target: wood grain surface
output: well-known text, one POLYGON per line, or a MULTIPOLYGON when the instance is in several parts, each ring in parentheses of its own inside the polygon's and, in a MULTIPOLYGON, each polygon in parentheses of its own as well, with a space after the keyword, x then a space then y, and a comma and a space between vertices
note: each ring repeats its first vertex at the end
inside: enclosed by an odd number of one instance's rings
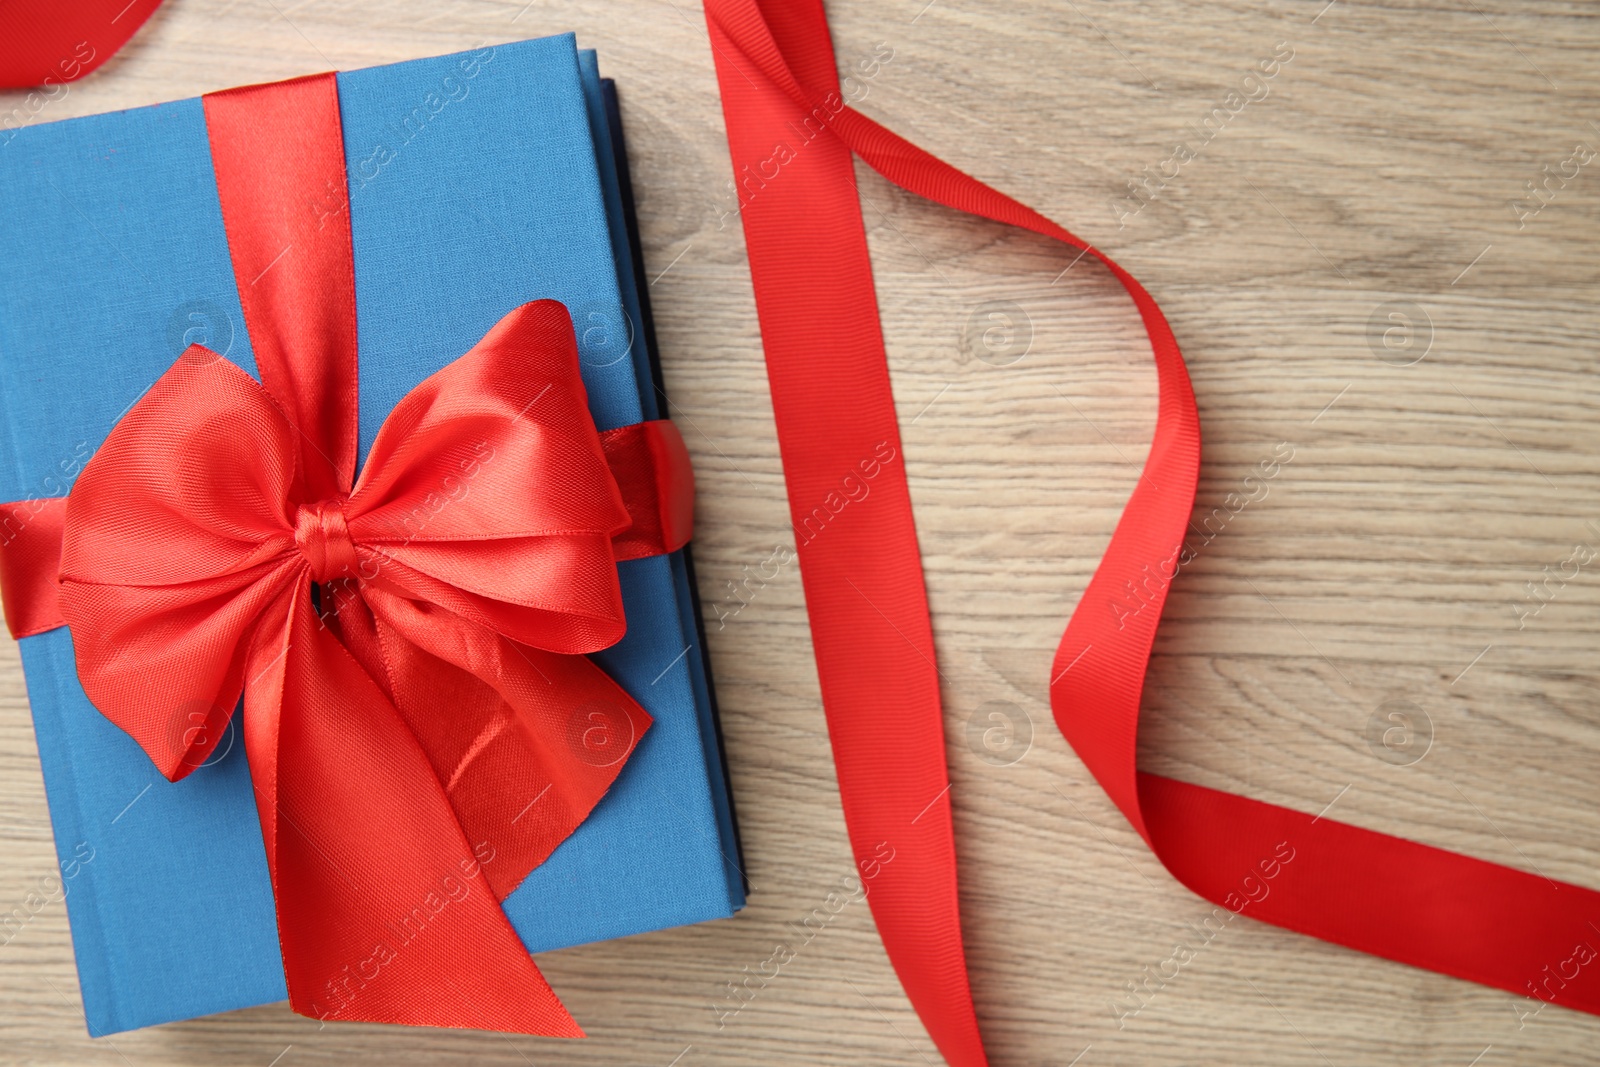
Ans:
MULTIPOLYGON (((1600 674, 1600 424, 1596 355, 1600 162, 1578 163, 1600 148, 1600 25, 1592 5, 1536 0, 1146 0, 832 0, 829 14, 842 67, 891 53, 856 89, 860 109, 1109 250, 1158 297, 1188 355, 1207 433, 1197 516, 1216 533, 1174 585, 1148 684, 1141 760, 1147 768, 1600 888, 1600 674)), ((941 660, 965 923, 977 1004, 996 1065, 1118 1064, 1579 1064, 1600 1058, 1600 1020, 1345 950, 1243 919, 1229 925, 1134 1015, 1112 1007, 1211 909, 1166 875, 1069 750, 1050 718, 1045 684, 1055 643, 1134 484, 1152 428, 1155 379, 1134 309, 1109 276, 1049 242, 917 201, 862 168, 861 184, 941 660)), ((539 963, 592 1036, 585 1042, 313 1022, 274 1005, 92 1041, 83 1026, 64 907, 54 903, 0 949, 0 1063, 148 1065, 886 1064, 938 1062, 859 903, 803 943, 795 928, 851 870, 795 565, 735 600, 730 589, 792 541, 707 35, 694 0, 170 0, 117 58, 35 113, 17 92, 0 98, 39 122, 174 99, 228 86, 574 30, 620 85, 669 390, 699 471, 699 575, 753 894, 738 918, 547 955, 539 963), (785 942, 798 956, 735 1015, 727 991, 785 942)), ((0 911, 22 901, 55 863, 21 670, 9 640, 0 652, 0 911)))

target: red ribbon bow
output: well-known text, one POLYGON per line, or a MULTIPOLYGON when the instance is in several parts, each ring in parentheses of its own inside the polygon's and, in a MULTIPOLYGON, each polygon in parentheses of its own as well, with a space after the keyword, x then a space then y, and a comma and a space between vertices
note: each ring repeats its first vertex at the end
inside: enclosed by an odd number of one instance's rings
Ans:
POLYGON ((8 549, 5 594, 14 632, 68 622, 85 693, 175 781, 206 760, 244 694, 244 735, 274 890, 287 984, 293 1009, 314 1016, 581 1036, 497 904, 588 816, 652 719, 584 654, 615 644, 626 629, 616 561, 678 549, 688 539, 693 481, 681 439, 666 421, 598 433, 588 412, 571 320, 559 302, 532 302, 507 314, 477 345, 402 398, 382 426, 358 477, 353 265, 347 211, 311 213, 305 203, 345 184, 335 78, 324 75, 206 96, 206 118, 230 251, 261 381, 201 346, 191 346, 114 428, 64 501, 27 525, 27 547, 8 549), (59 601, 39 586, 56 579, 48 558, 59 547, 59 601))

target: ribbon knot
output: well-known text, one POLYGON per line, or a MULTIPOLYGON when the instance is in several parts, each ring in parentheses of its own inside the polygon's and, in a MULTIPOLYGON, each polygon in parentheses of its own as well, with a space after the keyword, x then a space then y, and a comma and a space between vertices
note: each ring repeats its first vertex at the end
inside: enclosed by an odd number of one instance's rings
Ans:
POLYGON ((313 582, 322 583, 355 575, 358 561, 344 509, 345 501, 333 499, 298 508, 296 519, 295 541, 308 566, 313 582))

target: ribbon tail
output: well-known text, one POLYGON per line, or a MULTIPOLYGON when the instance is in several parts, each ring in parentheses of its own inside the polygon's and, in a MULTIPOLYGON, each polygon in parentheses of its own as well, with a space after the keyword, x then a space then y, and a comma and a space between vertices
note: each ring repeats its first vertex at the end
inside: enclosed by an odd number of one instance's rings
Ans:
POLYGON ((490 629, 431 606, 368 588, 364 592, 374 610, 371 638, 357 638, 361 628, 343 618, 356 612, 341 605, 341 623, 351 648, 380 649, 396 708, 430 762, 463 829, 474 843, 487 842, 498 858, 484 873, 499 900, 505 898, 582 823, 611 786, 653 720, 625 690, 585 656, 557 654, 513 642, 490 629))
POLYGON ((1600 969, 1586 965, 1595 959, 1595 923, 1600 920, 1600 892, 1335 820, 1140 771, 1139 798, 1153 848, 1164 865, 1190 890, 1230 911, 1406 964, 1468 979, 1518 995, 1593 1014, 1600 1013, 1600 969))
POLYGON ((499 859, 493 846, 468 840, 426 755, 398 710, 313 611, 308 583, 286 594, 282 624, 264 626, 254 647, 246 693, 247 746, 277 904, 279 932, 291 1005, 297 1013, 323 1019, 482 1029, 579 1038, 583 1033, 553 993, 498 905, 487 876, 499 859))
POLYGON ((676 426, 668 420, 655 420, 618 427, 599 434, 611 472, 618 485, 631 521, 629 528, 613 538, 613 550, 618 561, 669 553, 682 547, 692 537, 693 521, 694 477, 687 449, 676 426))
MULTIPOLYGON (((784 166, 784 174, 741 210, 826 719, 852 851, 862 872, 874 872, 868 902, 890 961, 934 1044, 952 1067, 983 1067, 986 1061, 966 967, 936 655, 905 473, 900 442, 850 149, 834 136, 816 136, 784 166), (876 470, 871 494, 850 505, 856 512, 817 533, 808 512, 838 490, 842 473, 876 470)), ((709 0, 705 5, 734 165, 763 158, 794 130, 834 128, 841 115, 824 101, 840 101, 837 69, 820 0, 791 3, 709 0), (802 106, 757 59, 765 52, 780 69, 784 58, 825 90, 802 106)))
POLYGON ((13 638, 20 639, 66 625, 61 613, 58 578, 60 567, 67 498, 59 497, 0 504, 0 597, 3 601, 6 625, 13 638))

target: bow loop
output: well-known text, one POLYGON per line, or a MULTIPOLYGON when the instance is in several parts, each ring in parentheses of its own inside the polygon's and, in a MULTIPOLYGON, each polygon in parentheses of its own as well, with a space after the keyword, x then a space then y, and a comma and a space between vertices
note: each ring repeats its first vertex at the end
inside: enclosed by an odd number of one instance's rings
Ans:
POLYGON ((67 502, 58 590, 62 617, 72 626, 81 682, 94 705, 137 740, 165 776, 176 781, 204 762, 240 698, 251 639, 261 614, 277 602, 302 569, 288 517, 294 480, 293 429, 265 390, 240 368, 200 346, 192 346, 123 417, 85 468, 67 502))
POLYGON ((563 304, 545 299, 509 311, 471 350, 419 384, 398 403, 379 431, 350 501, 351 528, 359 542, 389 547, 424 542, 485 541, 530 537, 609 536, 626 528, 630 521, 588 409, 571 321, 563 304))
POLYGON ((401 597, 426 600, 534 647, 570 654, 599 650, 621 639, 625 625, 611 539, 631 522, 588 409, 570 317, 562 305, 545 299, 512 310, 470 351, 425 380, 400 401, 381 428, 345 512, 360 562, 350 574, 401 597))
POLYGON ((69 500, 61 566, 63 580, 158 586, 173 584, 175 561, 181 559, 184 580, 238 572, 293 551, 294 430, 270 395, 243 370, 205 347, 192 345, 123 416, 87 465, 69 500), (103 532, 89 541, 71 534, 90 527, 103 532))

